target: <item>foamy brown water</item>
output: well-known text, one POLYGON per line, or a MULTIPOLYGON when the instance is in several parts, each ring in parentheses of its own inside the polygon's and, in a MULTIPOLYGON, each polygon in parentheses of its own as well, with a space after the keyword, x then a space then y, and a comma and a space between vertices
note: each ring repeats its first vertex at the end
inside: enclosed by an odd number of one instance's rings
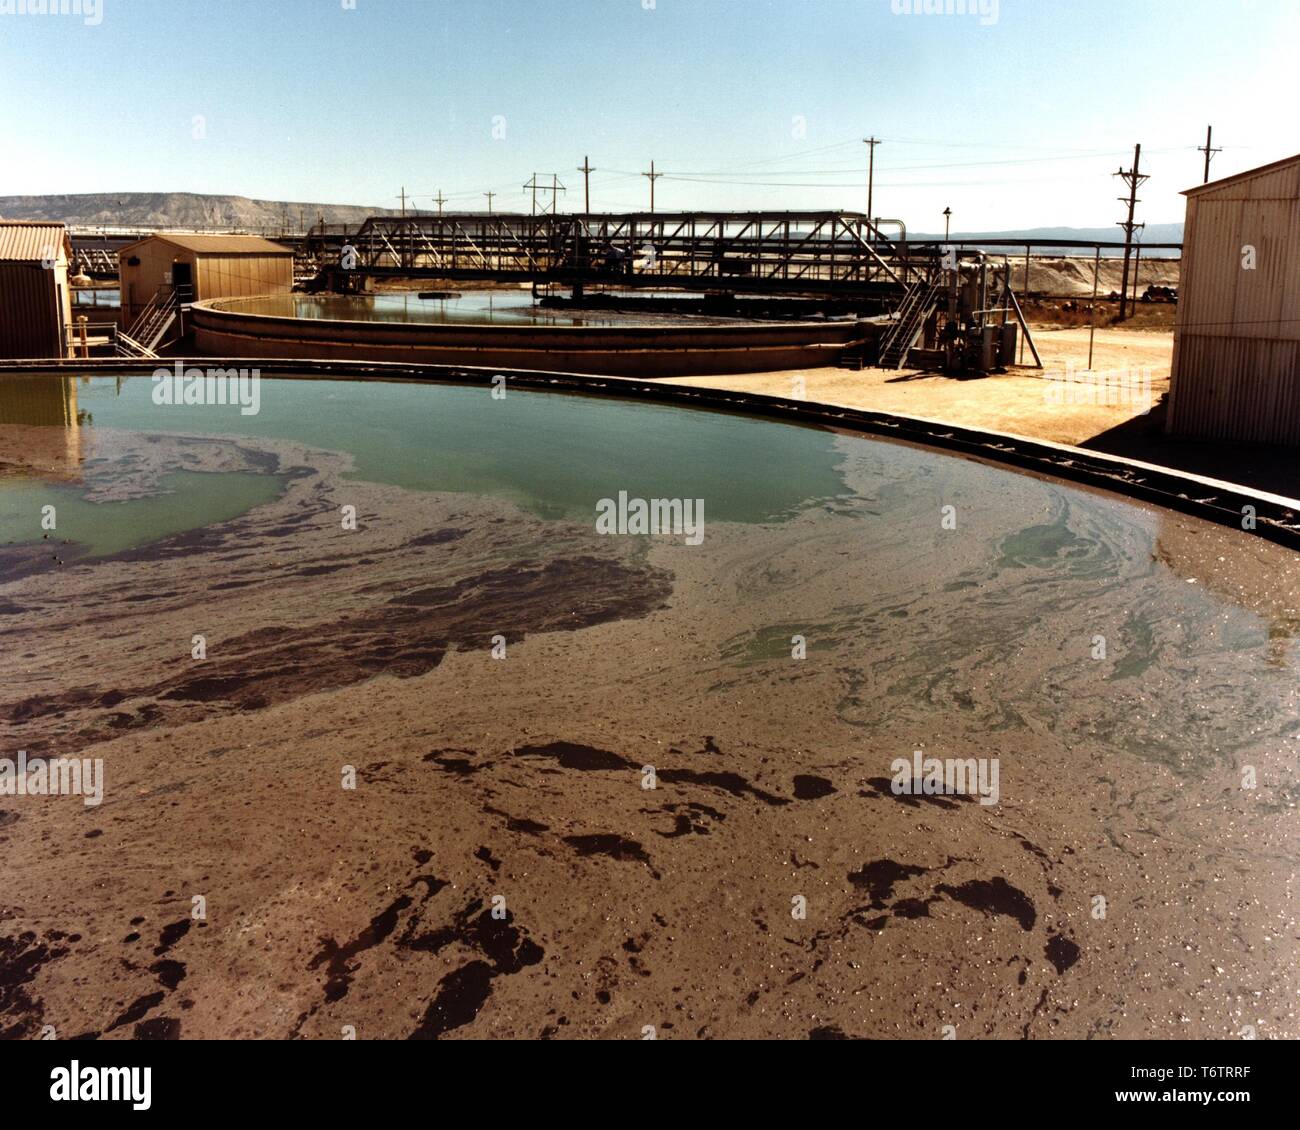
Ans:
MULTIPOLYGON (((314 1038, 476 1036, 776 1036, 1041 1037, 1296 1036, 1295 785, 1300 568, 1292 552, 1183 517, 945 455, 850 436, 809 435, 808 461, 828 450, 841 488, 772 520, 710 520, 708 479, 704 542, 595 535, 592 523, 489 490, 448 492, 357 479, 355 456, 286 438, 82 430, 83 453, 57 472, 28 425, 0 426, 9 469, 80 487, 96 502, 147 497, 179 469, 280 475, 277 496, 238 516, 93 559, 22 543, 0 551, 3 753, 102 757, 108 782, 99 808, 73 798, 0 797, 0 837, 12 877, 0 899, 0 1033, 314 1038), (999 804, 964 796, 894 794, 891 763, 920 749, 933 758, 998 759, 999 804), (357 530, 341 528, 342 506, 356 507, 357 530), (194 634, 205 636, 206 659, 190 658, 194 634)), ((614 493, 643 456, 632 434, 591 485, 594 499, 614 493)))

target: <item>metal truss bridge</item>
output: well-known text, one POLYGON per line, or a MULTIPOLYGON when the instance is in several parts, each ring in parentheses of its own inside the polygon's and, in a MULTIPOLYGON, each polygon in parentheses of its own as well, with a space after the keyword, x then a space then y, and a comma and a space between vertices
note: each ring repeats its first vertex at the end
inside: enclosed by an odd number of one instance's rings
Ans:
MULTIPOLYGON (((901 221, 877 219, 873 226, 862 212, 706 212, 597 214, 425 214, 370 217, 358 227, 319 224, 306 233, 261 233, 295 250, 297 275, 341 291, 360 289, 367 277, 490 279, 579 287, 589 284, 613 287, 869 297, 893 303, 919 282, 934 281, 945 249, 954 249, 962 259, 980 249, 996 257, 1030 255, 1122 249, 1123 243, 1067 240, 990 239, 910 242, 901 221), (341 269, 346 249, 351 269, 341 269)), ((98 279, 115 277, 117 249, 149 232, 120 229, 88 229, 71 231, 77 269, 98 279)), ((1179 244, 1144 244, 1142 251, 1180 251, 1179 244)))
POLYGON ((369 218, 355 232, 315 230, 306 237, 304 251, 318 261, 334 286, 356 285, 366 277, 490 278, 578 286, 588 283, 630 287, 665 287, 706 290, 893 295, 936 269, 943 248, 934 243, 908 244, 900 227, 899 238, 887 238, 860 212, 688 212, 672 213, 500 215, 456 214, 369 218))

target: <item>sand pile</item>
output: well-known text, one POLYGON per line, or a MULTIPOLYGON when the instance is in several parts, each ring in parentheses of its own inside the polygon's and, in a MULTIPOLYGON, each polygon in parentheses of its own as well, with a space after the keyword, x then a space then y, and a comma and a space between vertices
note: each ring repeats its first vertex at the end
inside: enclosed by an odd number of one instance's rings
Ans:
MULTIPOLYGON (((1024 258, 1012 259, 1013 270, 1012 284, 1016 291, 1050 296, 1086 297, 1092 295, 1094 260, 1091 256, 1081 257, 1030 258, 1029 287, 1024 284, 1024 258)), ((1139 285, 1143 290, 1150 285, 1178 287, 1181 263, 1176 259, 1144 258, 1137 266, 1139 285)), ((1100 263, 1098 293, 1103 296, 1118 290, 1121 284, 1123 265, 1121 259, 1108 259, 1103 257, 1100 263)))

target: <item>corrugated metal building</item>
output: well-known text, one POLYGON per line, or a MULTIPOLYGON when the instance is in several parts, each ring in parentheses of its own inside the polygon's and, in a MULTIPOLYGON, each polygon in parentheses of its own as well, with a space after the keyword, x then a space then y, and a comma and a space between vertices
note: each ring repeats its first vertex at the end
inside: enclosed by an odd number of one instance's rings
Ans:
POLYGON ((68 284, 68 269, 72 256, 71 241, 64 224, 42 221, 0 221, 0 358, 54 358, 67 356, 67 328, 71 322, 71 297, 68 284))
POLYGON ((119 270, 123 324, 129 326, 161 289, 165 295, 174 291, 180 303, 216 298, 289 293, 293 284, 293 250, 256 236, 158 233, 119 250, 119 270))
POLYGON ((1167 428, 1170 433, 1189 437, 1300 445, 1300 159, 1299 155, 1188 190, 1182 265, 1167 428))

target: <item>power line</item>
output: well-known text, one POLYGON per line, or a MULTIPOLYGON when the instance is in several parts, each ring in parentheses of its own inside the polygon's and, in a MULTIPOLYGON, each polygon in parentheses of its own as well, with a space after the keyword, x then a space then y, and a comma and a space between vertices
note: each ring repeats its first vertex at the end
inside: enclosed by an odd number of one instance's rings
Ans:
MULTIPOLYGON (((996 178, 959 181, 940 179, 915 182, 881 182, 884 188, 924 188, 1001 186, 1042 183, 1078 182, 1080 178, 1077 173, 1043 177, 1018 178, 1013 182, 996 178)), ((866 181, 838 182, 831 183, 739 181, 681 176, 665 175, 664 180, 692 184, 734 186, 750 188, 770 188, 793 187, 816 192, 837 189, 865 189, 866 181)))
POLYGON ((844 141, 812 149, 805 149, 795 152, 743 163, 734 167, 739 170, 769 164, 773 164, 789 160, 799 159, 853 146, 860 142, 860 138, 855 137, 844 141))
MULTIPOLYGON (((804 178, 810 178, 857 172, 857 166, 803 170, 794 168, 751 172, 745 170, 799 160, 861 144, 862 138, 853 138, 823 146, 781 154, 744 163, 728 169, 680 172, 673 175, 661 174, 661 178, 679 181, 758 188, 861 189, 864 182, 828 183, 734 179, 729 178, 755 178, 773 174, 804 178)), ((954 162, 890 167, 893 172, 1024 165, 1083 159, 1122 151, 1114 150, 1093 150, 1011 143, 950 142, 942 140, 892 136, 877 140, 898 144, 953 149, 973 148, 1049 151, 1057 155, 968 162, 954 162)), ((645 175, 638 171, 606 168, 594 181, 601 185, 645 175)), ((882 182, 882 187, 905 188, 939 187, 953 182, 882 182)), ((483 193, 476 187, 449 193, 448 200, 478 198, 483 193)), ((1199 150, 1203 147, 1177 146, 1147 152, 1159 154, 1199 150)), ((958 184, 974 187, 1006 182, 988 180, 969 180, 958 184)), ((510 181, 494 186, 493 191, 498 195, 510 188, 510 181)), ((1044 183, 1063 178, 1040 178, 1036 181, 1021 179, 1016 183, 1044 183)), ((408 198, 434 195, 427 192, 405 194, 408 198)), ((1216 147, 1215 152, 1244 147, 1216 147)))
MULTIPOLYGON (((892 171, 916 171, 1037 164, 1074 160, 1095 160, 1097 156, 1120 155, 1128 150, 1100 150, 1079 154, 1065 154, 1057 156, 966 162, 955 162, 906 166, 891 166, 892 171)), ((826 169, 808 170, 781 170, 780 175, 797 176, 826 176, 858 171, 859 167, 847 166, 826 169)), ((731 176, 742 177, 771 175, 765 172, 754 173, 730 172, 726 170, 682 171, 677 177, 731 176)), ((1175 147, 1161 150, 1150 150, 1149 153, 1165 153, 1185 151, 1187 147, 1175 147)))
POLYGON ((1090 149, 1082 147, 1044 146, 1018 142, 955 142, 947 140, 893 137, 884 139, 892 143, 943 148, 1008 149, 1035 150, 1057 150, 1061 149, 1082 154, 1090 153, 1100 155, 1108 151, 1101 149, 1090 149))

